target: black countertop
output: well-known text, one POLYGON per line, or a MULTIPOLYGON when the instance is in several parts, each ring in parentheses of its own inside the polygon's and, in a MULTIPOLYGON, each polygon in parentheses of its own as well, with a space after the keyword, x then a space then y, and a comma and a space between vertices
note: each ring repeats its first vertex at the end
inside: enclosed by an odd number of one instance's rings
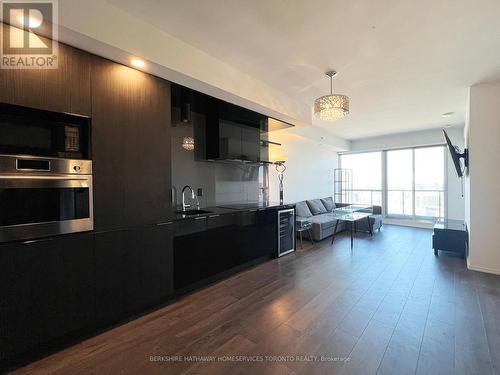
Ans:
POLYGON ((257 203, 235 203, 221 204, 220 206, 210 207, 204 207, 199 209, 207 212, 202 213, 194 214, 187 215, 177 211, 173 211, 171 215, 171 221, 175 221, 193 218, 204 217, 209 217, 213 215, 217 215, 241 212, 250 211, 270 209, 289 208, 293 208, 296 204, 286 203, 282 204, 278 202, 261 202, 257 203))

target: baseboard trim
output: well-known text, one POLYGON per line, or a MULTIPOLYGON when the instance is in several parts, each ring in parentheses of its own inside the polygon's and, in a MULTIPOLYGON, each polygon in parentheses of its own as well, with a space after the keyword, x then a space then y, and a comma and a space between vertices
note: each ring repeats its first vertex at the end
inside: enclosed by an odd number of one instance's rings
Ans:
POLYGON ((471 270, 476 271, 488 273, 498 275, 500 275, 500 270, 484 267, 472 265, 470 263, 468 259, 467 261, 467 268, 471 270))

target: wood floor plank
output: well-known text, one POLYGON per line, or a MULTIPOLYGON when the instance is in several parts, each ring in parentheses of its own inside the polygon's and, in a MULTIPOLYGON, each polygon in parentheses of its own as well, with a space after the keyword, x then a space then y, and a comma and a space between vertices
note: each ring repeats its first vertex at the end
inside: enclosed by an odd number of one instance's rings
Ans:
POLYGON ((500 373, 500 277, 468 271, 462 259, 444 256, 435 257, 430 247, 431 231, 423 229, 384 226, 383 230, 371 237, 358 232, 351 253, 349 235, 341 232, 332 247, 329 238, 287 256, 267 262, 185 296, 158 310, 77 344, 18 370, 14 374, 253 374, 451 374, 455 373, 480 374, 500 373), (246 360, 224 360, 225 356, 235 355, 246 360), (165 358, 183 358, 192 360, 175 361, 165 358), (205 360, 213 357, 221 360, 205 360))
POLYGON ((426 325, 419 356, 416 374, 454 374, 454 369, 455 351, 454 340, 455 328, 454 324, 428 320, 426 325))
POLYGON ((475 286, 471 283, 461 283, 455 291, 456 306, 455 311, 455 374, 493 374, 493 368, 482 314, 475 286))
POLYGON ((378 321, 372 320, 368 325, 352 351, 349 355, 350 359, 344 364, 339 373, 345 375, 351 374, 355 375, 360 374, 375 374, 379 366, 391 337, 394 328, 378 321))
POLYGON ((420 351, 420 347, 424 331, 426 319, 426 315, 416 314, 409 310, 405 310, 402 315, 391 338, 377 373, 382 375, 395 374, 401 375, 408 374, 414 374, 416 370, 420 351))
POLYGON ((478 296, 485 328, 493 371, 496 374, 500 374, 500 288, 479 286, 478 289, 478 296))

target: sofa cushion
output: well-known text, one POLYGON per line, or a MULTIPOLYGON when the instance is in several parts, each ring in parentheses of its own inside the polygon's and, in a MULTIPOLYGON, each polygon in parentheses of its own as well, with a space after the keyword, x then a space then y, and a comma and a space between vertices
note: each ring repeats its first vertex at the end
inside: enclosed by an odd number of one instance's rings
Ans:
POLYGON ((307 206, 308 204, 310 210, 313 215, 318 215, 327 212, 324 205, 322 203, 320 199, 314 199, 312 200, 307 200, 307 206))
POLYGON ((321 201, 324 206, 328 212, 332 212, 336 207, 332 197, 328 197, 321 199, 321 201))
POLYGON ((313 216, 308 206, 305 201, 301 201, 301 202, 296 203, 295 207, 297 216, 301 217, 305 217, 305 218, 313 216))
POLYGON ((312 236, 315 241, 319 241, 333 234, 336 224, 337 226, 337 232, 344 230, 344 221, 337 221, 332 215, 327 213, 314 216, 310 219, 312 223, 312 236))
MULTIPOLYGON (((382 226, 382 215, 371 215, 370 218, 370 223, 372 227, 372 231, 374 231, 381 228, 382 226)), ((361 231, 368 232, 369 230, 368 224, 367 220, 360 220, 356 222, 356 227, 355 227, 357 231, 361 231)))
POLYGON ((310 219, 313 224, 317 224, 321 226, 323 228, 327 228, 332 227, 336 224, 336 219, 330 214, 322 214, 314 216, 310 219))

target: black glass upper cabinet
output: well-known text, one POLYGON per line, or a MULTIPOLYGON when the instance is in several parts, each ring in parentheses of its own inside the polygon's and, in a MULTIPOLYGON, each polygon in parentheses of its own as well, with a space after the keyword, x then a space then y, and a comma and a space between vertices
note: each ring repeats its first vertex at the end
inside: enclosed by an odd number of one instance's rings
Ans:
POLYGON ((269 117, 250 110, 186 88, 178 85, 172 85, 172 106, 173 126, 189 125, 193 127, 193 132, 195 140, 195 155, 198 159, 218 161, 253 162, 261 162, 261 152, 260 148, 261 134, 269 130, 269 117))

